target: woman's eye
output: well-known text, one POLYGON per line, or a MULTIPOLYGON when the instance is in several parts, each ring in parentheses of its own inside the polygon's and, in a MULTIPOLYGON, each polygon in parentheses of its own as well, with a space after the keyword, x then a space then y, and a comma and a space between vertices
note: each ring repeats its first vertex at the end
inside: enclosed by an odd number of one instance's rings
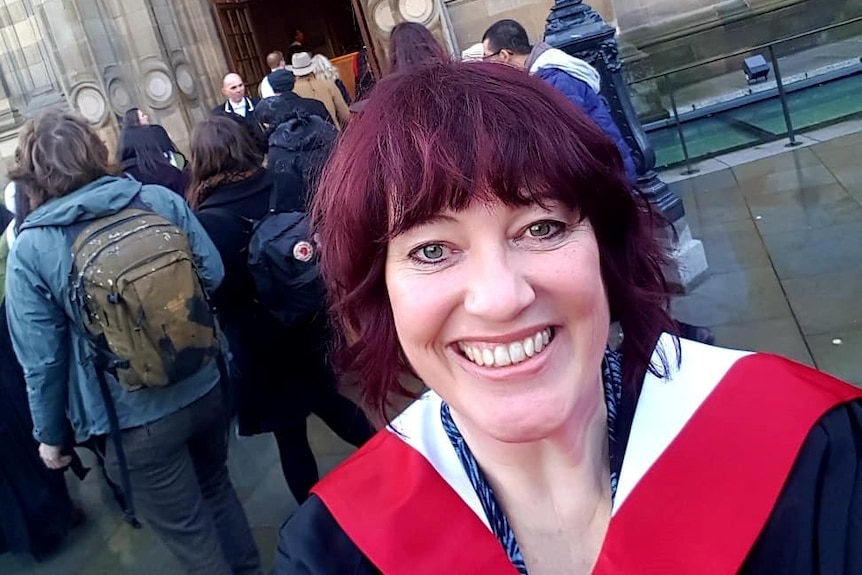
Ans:
POLYGON ((425 246, 420 250, 424 258, 428 260, 437 260, 443 257, 443 247, 439 244, 433 244, 431 245, 425 246))
POLYGON ((436 243, 431 243, 418 248, 411 253, 412 258, 421 263, 435 263, 444 259, 446 254, 446 249, 442 244, 436 243))
POLYGON ((564 224, 554 221, 541 221, 530 225, 527 229, 527 233, 529 237, 538 239, 551 237, 561 230, 564 224))

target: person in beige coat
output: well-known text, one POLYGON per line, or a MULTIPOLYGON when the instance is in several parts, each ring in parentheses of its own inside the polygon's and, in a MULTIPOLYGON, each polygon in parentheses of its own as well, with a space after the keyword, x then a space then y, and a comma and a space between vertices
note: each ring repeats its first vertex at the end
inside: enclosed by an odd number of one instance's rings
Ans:
POLYGON ((314 72, 314 65, 311 55, 307 51, 292 55, 291 68, 297 79, 293 90, 298 96, 317 100, 323 103, 339 130, 344 128, 349 120, 350 114, 348 106, 335 82, 317 76, 314 72))

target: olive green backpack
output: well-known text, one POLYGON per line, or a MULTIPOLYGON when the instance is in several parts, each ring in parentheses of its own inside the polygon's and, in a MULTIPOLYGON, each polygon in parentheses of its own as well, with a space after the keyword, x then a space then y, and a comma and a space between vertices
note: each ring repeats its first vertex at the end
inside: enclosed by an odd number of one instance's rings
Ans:
POLYGON ((72 292, 82 311, 84 326, 97 347, 108 358, 104 366, 115 372, 120 383, 129 391, 147 387, 160 387, 181 381, 193 375, 220 354, 215 320, 199 278, 187 236, 181 229, 160 215, 140 209, 127 208, 113 215, 90 221, 77 235, 71 250, 74 262, 72 292))

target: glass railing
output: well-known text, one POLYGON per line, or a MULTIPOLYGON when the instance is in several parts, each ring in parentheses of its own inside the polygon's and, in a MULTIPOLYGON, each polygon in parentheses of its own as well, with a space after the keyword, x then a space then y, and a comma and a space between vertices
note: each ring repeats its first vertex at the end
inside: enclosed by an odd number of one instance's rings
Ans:
POLYGON ((641 110, 644 127, 656 153, 657 169, 684 165, 688 173, 694 173, 693 162, 728 152, 786 138, 789 146, 797 144, 797 134, 862 115, 862 16, 853 19, 752 48, 708 59, 636 80, 629 84, 634 92, 653 93, 653 110, 641 110), (748 58, 758 58, 768 69, 767 76, 747 78, 743 64, 748 58), (819 40, 827 36, 833 40, 819 46, 819 40), (706 72, 717 69, 730 71, 718 74, 706 72))

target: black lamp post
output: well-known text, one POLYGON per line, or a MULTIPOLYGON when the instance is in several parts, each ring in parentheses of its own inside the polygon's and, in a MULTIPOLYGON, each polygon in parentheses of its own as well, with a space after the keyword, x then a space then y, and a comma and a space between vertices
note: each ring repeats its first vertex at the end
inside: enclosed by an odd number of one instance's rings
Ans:
POLYGON ((655 154, 631 103, 628 87, 622 76, 622 66, 615 37, 615 29, 607 24, 595 10, 581 0, 556 0, 547 21, 544 40, 554 47, 588 62, 600 72, 602 83, 601 95, 606 99, 612 115, 632 153, 637 168, 638 182, 648 198, 667 218, 673 224, 685 215, 683 203, 655 173, 655 154))

